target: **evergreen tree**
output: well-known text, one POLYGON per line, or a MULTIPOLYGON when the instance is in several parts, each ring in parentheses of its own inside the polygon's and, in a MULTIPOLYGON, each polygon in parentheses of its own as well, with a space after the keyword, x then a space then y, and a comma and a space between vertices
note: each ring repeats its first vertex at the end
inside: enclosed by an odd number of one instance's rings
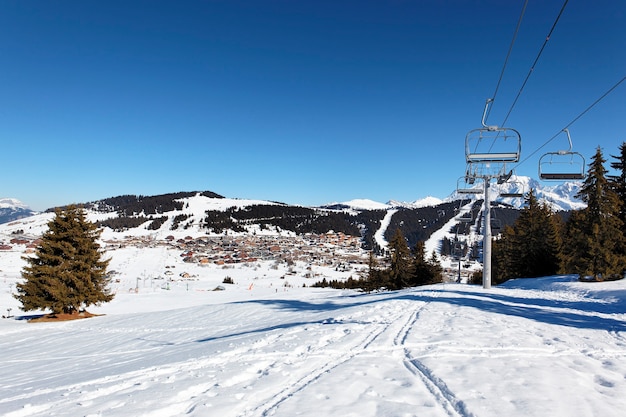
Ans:
POLYGON ((390 259, 389 281, 388 284, 389 289, 393 290, 407 287, 412 277, 411 259, 411 255, 408 247, 407 242, 400 229, 397 229, 393 237, 389 243, 390 259))
POLYGON ((68 313, 76 313, 91 305, 110 301, 113 297, 107 287, 110 281, 106 274, 106 269, 110 260, 102 260, 99 244, 96 242, 102 232, 95 225, 87 220, 83 210, 75 206, 55 210, 55 217, 48 224, 48 230, 44 233, 41 243, 37 248, 34 255, 23 257, 27 263, 22 272, 24 283, 17 284, 17 294, 13 295, 21 302, 25 311, 41 309, 51 309, 53 314, 68 313))
POLYGON ((430 257, 427 262, 430 268, 430 282, 427 282, 430 284, 443 282, 443 269, 440 261, 435 251, 433 251, 430 257))
POLYGON ((618 156, 611 156, 616 160, 611 163, 611 167, 619 172, 619 175, 608 176, 613 191, 618 195, 620 207, 619 210, 619 217, 622 222, 622 232, 626 234, 626 158, 626 141, 619 147, 620 153, 618 156))
POLYGON ((514 226, 514 235, 512 249, 514 272, 516 277, 538 277, 556 274, 559 270, 561 243, 558 219, 547 205, 539 202, 532 189, 526 199, 526 206, 521 212, 514 226))
POLYGON ((515 250, 514 244, 515 238, 515 232, 513 227, 509 226, 505 226, 503 232, 492 242, 492 280, 495 285, 500 284, 517 275, 514 264, 515 250))
POLYGON ((546 204, 540 203, 537 199, 532 189, 526 196, 526 203, 513 227, 506 227, 499 239, 495 241, 492 247, 493 252, 492 263, 495 282, 501 283, 511 278, 528 277, 538 277, 556 274, 560 266, 560 260, 561 244, 559 219, 546 204))
POLYGON ((368 270, 367 274, 363 279, 364 284, 362 289, 369 292, 382 288, 384 285, 383 279, 384 277, 384 271, 381 271, 378 267, 378 262, 374 254, 373 249, 369 253, 368 266, 368 270))
POLYGON ((408 282, 409 286, 414 286, 438 283, 443 281, 443 270, 435 252, 433 251, 429 259, 426 261, 425 246, 424 241, 418 241, 411 251, 413 264, 412 267, 412 279, 408 282))
POLYGON ((619 196, 610 185, 606 176, 607 171, 604 167, 605 160, 599 146, 589 165, 587 176, 577 196, 587 203, 587 207, 569 218, 567 229, 567 251, 564 257, 564 270, 577 273, 581 276, 592 276, 599 279, 613 276, 622 275, 626 266, 626 258, 623 253, 625 240, 622 232, 623 224, 619 217, 620 209, 619 196))

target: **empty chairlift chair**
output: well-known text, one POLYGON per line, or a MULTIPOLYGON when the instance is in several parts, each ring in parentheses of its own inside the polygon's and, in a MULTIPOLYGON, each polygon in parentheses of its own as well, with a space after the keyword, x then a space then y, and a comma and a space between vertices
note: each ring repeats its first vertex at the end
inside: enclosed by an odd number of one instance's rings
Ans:
POLYGON ((474 195, 481 194, 483 191, 481 186, 476 184, 476 178, 472 176, 466 175, 467 176, 460 177, 457 181, 457 193, 463 195, 474 195))
POLYGON ((512 171, 507 176, 499 177, 497 183, 498 185, 509 184, 507 188, 499 192, 499 196, 502 198, 523 198, 525 194, 525 185, 521 182, 516 179, 518 177, 513 177, 515 179, 511 179, 512 177, 512 171))
POLYGON ((486 125, 485 120, 489 104, 493 99, 488 99, 485 106, 482 121, 483 128, 471 130, 466 136, 465 147, 466 163, 505 163, 518 162, 521 154, 521 136, 517 130, 510 128, 486 125))
POLYGON ((569 150, 561 150, 554 152, 549 152, 541 156, 539 160, 539 176, 541 180, 565 181, 570 180, 583 180, 585 177, 585 159, 580 153, 572 151, 572 142, 568 128, 563 130, 567 135, 569 143, 569 150))

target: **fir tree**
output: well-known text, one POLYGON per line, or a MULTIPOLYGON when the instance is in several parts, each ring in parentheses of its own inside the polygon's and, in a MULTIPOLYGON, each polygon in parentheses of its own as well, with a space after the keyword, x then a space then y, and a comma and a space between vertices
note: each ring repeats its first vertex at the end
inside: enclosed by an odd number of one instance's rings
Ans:
POLYGON ((537 277, 556 274, 560 266, 561 243, 559 218, 555 215, 547 205, 539 202, 532 189, 526 196, 526 203, 513 227, 506 227, 500 238, 494 242, 492 262, 494 273, 494 282, 501 283, 511 278, 528 277, 537 277))
POLYGON ((539 203, 532 189, 526 199, 526 204, 514 226, 514 236, 512 248, 514 271, 516 277, 538 277, 556 274, 559 270, 561 245, 558 219, 546 204, 539 203))
POLYGON ((587 207, 569 218, 567 229, 567 252, 564 257, 564 270, 578 273, 581 277, 592 276, 598 279, 613 276, 621 276, 626 266, 626 259, 623 254, 624 242, 624 236, 622 232, 623 224, 619 217, 620 209, 619 197, 609 183, 606 176, 607 171, 604 167, 605 160, 599 146, 589 165, 587 176, 577 196, 587 203, 587 207))
POLYGON ((515 239, 515 232, 513 227, 509 226, 505 226, 503 231, 498 238, 494 239, 492 246, 492 280, 495 285, 499 284, 517 275, 514 263, 515 251, 515 247, 514 243, 515 239))
POLYGON ((626 158, 626 141, 619 147, 620 153, 618 156, 611 156, 616 160, 611 163, 611 167, 619 172, 619 175, 608 176, 610 184, 613 190, 618 195, 620 207, 619 210, 619 217, 622 222, 622 232, 626 234, 626 158))
POLYGON ((442 282, 443 278, 443 270, 437 257, 435 252, 432 253, 430 258, 426 261, 425 247, 424 242, 421 241, 416 243, 411 252, 413 262, 412 271, 413 275, 409 285, 412 286, 424 285, 442 282))
POLYGON ((370 292, 379 289, 384 286, 383 279, 384 275, 384 271, 381 271, 378 267, 378 262, 375 255, 373 250, 369 251, 368 268, 367 274, 363 278, 364 285, 363 286, 363 290, 370 292))
POLYGON ((41 243, 37 248, 34 255, 23 257, 27 263, 22 272, 24 283, 17 284, 17 294, 13 295, 21 302, 25 311, 41 309, 50 309, 53 314, 68 313, 76 313, 91 305, 109 301, 114 297, 107 288, 110 281, 106 274, 106 269, 110 260, 102 260, 99 244, 96 242, 102 232, 95 225, 87 220, 83 210, 75 206, 55 210, 56 216, 48 224, 48 230, 44 233, 41 243))
POLYGON ((390 257, 390 261, 389 280, 388 287, 393 290, 407 287, 412 277, 411 264, 411 255, 408 247, 407 242, 400 229, 396 229, 394 236, 389 243, 390 257))

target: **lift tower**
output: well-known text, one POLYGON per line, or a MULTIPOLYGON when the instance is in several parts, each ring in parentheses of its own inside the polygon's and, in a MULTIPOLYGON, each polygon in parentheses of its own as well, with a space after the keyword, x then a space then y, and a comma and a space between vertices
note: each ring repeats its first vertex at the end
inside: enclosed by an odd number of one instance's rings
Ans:
POLYGON ((491 246, 492 242, 491 223, 491 206, 489 194, 490 182, 495 179, 500 183, 506 182, 512 175, 511 171, 507 172, 506 163, 515 163, 519 161, 521 152, 521 136, 517 130, 510 128, 494 126, 488 126, 485 121, 489 105, 494 99, 487 99, 482 118, 482 128, 472 130, 466 135, 465 144, 465 152, 468 169, 466 176, 470 178, 483 180, 484 192, 483 227, 483 288, 487 289, 491 288, 491 246))

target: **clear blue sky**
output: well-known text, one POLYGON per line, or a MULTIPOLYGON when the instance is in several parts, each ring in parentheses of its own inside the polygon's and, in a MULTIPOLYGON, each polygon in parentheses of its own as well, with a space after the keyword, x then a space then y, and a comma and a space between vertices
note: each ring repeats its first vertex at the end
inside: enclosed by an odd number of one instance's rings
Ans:
MULTIPOLYGON (((493 95, 524 1, 520 0, 312 1, 52 1, 3 0, 0 4, 0 134, 3 157, 0 196, 18 198, 35 209, 126 194, 150 195, 177 191, 210 190, 229 197, 264 199, 309 206, 358 198, 411 201, 430 195, 442 198, 453 192, 465 168, 464 141, 467 131, 479 127, 485 100, 493 95)), ((626 75, 626 2, 613 0, 570 1, 507 122, 522 133, 522 159, 528 156, 626 75)), ((488 122, 499 125, 508 111, 561 8, 562 0, 530 0, 488 122)), ((608 159, 626 139, 626 81, 570 127, 575 150, 590 158, 600 144, 608 159)), ((517 174, 537 177, 537 162, 542 152, 568 147, 563 136, 517 167, 517 174)))

